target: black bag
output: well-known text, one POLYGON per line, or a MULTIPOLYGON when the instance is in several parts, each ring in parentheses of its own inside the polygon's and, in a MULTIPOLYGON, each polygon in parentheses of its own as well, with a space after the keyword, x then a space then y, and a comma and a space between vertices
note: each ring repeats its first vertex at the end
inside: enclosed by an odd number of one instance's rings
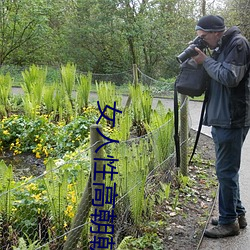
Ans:
POLYGON ((180 69, 181 67, 180 73, 177 78, 175 83, 177 92, 186 95, 193 97, 196 96, 201 96, 205 91, 207 87, 207 82, 209 78, 207 73, 204 68, 203 65, 199 65, 191 58, 181 64, 180 69))
POLYGON ((207 89, 209 78, 207 73, 202 65, 199 65, 191 58, 181 64, 181 70, 175 82, 174 97, 174 114, 175 134, 174 136, 176 152, 176 166, 180 168, 180 149, 179 132, 178 134, 179 127, 178 118, 179 120, 178 107, 178 92, 184 95, 187 95, 192 97, 197 96, 201 96, 205 91, 205 95, 202 107, 199 125, 191 157, 190 158, 189 163, 191 162, 197 146, 202 126, 202 122, 205 110, 207 99, 207 89))

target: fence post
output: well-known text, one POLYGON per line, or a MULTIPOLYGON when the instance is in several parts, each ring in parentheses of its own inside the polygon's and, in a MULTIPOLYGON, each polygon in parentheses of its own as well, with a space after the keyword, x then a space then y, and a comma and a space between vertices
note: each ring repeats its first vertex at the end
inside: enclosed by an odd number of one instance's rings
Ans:
MULTIPOLYGON (((92 187, 92 208, 93 214, 100 214, 100 210, 102 210, 104 205, 103 206, 103 201, 101 198, 101 192, 104 192, 104 190, 100 191, 104 185, 103 175, 101 174, 95 174, 96 171, 103 172, 103 161, 98 159, 103 159, 104 154, 103 152, 103 148, 100 148, 96 153, 96 151, 100 145, 101 146, 104 142, 103 137, 98 133, 97 128, 102 132, 102 126, 98 124, 96 124, 91 126, 90 130, 91 142, 91 165, 92 187)), ((92 224, 92 228, 94 232, 100 231, 97 228, 101 229, 103 227, 96 225, 92 224)), ((95 233, 95 235, 97 239, 100 237, 105 237, 105 234, 95 233)), ((96 243, 96 245, 95 249, 99 249, 96 243)))
POLYGON ((187 176, 188 172, 188 97, 185 95, 180 94, 181 100, 180 119, 180 146, 181 144, 180 153, 181 157, 180 162, 181 175, 187 176))
MULTIPOLYGON (((96 189, 98 194, 98 188, 93 186, 93 181, 96 183, 103 183, 101 175, 96 175, 96 180, 94 181, 94 167, 98 171, 100 171, 102 166, 102 161, 95 161, 94 158, 103 158, 103 149, 101 148, 97 153, 95 152, 98 147, 103 144, 103 137, 98 133, 96 129, 99 128, 101 132, 102 130, 101 124, 100 126, 95 124, 90 127, 90 131, 91 157, 91 172, 89 176, 88 182, 83 193, 81 200, 79 204, 77 212, 72 224, 71 229, 64 246, 63 250, 69 250, 77 248, 77 244, 81 236, 81 233, 83 229, 83 225, 87 220, 92 205, 92 201, 95 197, 96 189)), ((97 208, 99 212, 100 207, 93 206, 93 213, 97 208)), ((96 226, 93 226, 93 229, 96 230, 96 226)), ((83 246, 87 249, 88 246, 83 246)), ((97 204, 97 202, 94 203, 97 204)), ((102 236, 103 238, 103 233, 102 236)))
POLYGON ((77 249, 77 244, 80 238, 84 223, 86 222, 89 215, 89 213, 91 206, 91 175, 89 175, 89 178, 80 202, 78 206, 77 212, 75 216, 71 227, 70 232, 67 237, 67 239, 64 245, 63 250, 66 250, 77 249))
POLYGON ((137 85, 138 83, 138 74, 137 65, 135 64, 133 64, 133 81, 134 85, 137 85))

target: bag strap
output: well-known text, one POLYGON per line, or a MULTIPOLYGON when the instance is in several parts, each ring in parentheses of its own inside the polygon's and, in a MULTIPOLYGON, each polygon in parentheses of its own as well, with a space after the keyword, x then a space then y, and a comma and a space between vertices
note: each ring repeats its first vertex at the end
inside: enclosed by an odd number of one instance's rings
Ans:
POLYGON ((179 128, 178 130, 179 125, 179 121, 178 104, 178 95, 176 85, 177 79, 174 84, 174 122, 175 132, 174 137, 176 153, 176 167, 180 168, 180 147, 179 132, 179 128))
POLYGON ((189 164, 192 162, 192 159, 195 153, 198 143, 202 127, 203 119, 204 115, 207 102, 207 91, 206 89, 205 94, 204 101, 203 101, 200 117, 198 129, 196 135, 196 137, 192 153, 190 157, 189 164))

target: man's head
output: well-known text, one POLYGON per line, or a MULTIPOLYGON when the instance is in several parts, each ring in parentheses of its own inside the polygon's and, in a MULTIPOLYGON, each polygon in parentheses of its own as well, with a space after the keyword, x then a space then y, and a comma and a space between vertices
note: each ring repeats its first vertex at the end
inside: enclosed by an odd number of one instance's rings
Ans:
POLYGON ((199 37, 203 38, 205 42, 207 42, 209 48, 213 49, 217 47, 218 45, 218 43, 223 35, 225 30, 224 20, 222 17, 215 15, 208 15, 201 18, 200 18, 195 28, 196 32, 199 37))

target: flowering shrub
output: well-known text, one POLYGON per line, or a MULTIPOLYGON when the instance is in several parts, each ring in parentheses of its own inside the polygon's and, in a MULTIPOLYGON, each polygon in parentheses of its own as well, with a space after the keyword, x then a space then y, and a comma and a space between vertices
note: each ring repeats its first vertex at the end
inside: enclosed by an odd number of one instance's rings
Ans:
MULTIPOLYGON (((46 164, 46 170, 43 175, 36 177, 22 177, 17 181, 12 181, 8 188, 5 184, 5 189, 1 189, 0 202, 2 205, 0 211, 0 218, 4 216, 4 224, 11 225, 7 238, 10 238, 16 234, 25 239, 27 234, 30 240, 34 241, 38 240, 47 241, 50 235, 54 237, 60 236, 69 230, 72 220, 76 213, 76 210, 89 176, 90 160, 86 152, 86 146, 84 145, 77 149, 74 153, 68 153, 62 158, 57 160, 49 159, 46 164), (5 205, 7 197, 9 206, 7 208, 5 205)), ((2 172, 2 182, 6 182, 10 179, 9 175, 12 173, 12 169, 7 167, 2 161, 1 169, 9 170, 9 174, 2 172)), ((2 225, 0 220, 0 235, 2 225)), ((4 244, 0 239, 0 244, 4 244)))
POLYGON ((85 109, 82 115, 74 119, 68 123, 62 122, 55 123, 50 120, 50 116, 47 115, 39 116, 33 119, 25 116, 21 116, 13 115, 7 118, 3 118, 0 122, 0 148, 1 152, 8 151, 12 151, 14 155, 20 154, 26 152, 33 152, 37 158, 62 155, 68 151, 73 151, 88 139, 90 127, 97 119, 97 111, 92 107, 90 107, 85 109))

